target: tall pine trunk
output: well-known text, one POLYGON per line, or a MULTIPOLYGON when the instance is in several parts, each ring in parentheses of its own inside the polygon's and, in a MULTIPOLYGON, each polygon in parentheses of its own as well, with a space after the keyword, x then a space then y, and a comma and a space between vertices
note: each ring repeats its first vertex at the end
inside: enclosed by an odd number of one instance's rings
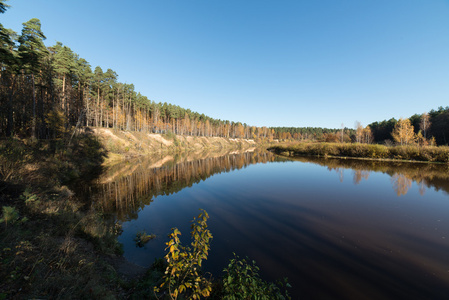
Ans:
POLYGON ((13 102, 14 90, 16 82, 16 76, 14 73, 12 76, 12 81, 9 94, 7 108, 8 112, 7 113, 7 124, 6 133, 7 137, 11 137, 13 132, 13 102))
POLYGON ((32 111, 33 109, 32 128, 32 137, 35 138, 36 138, 36 103, 35 86, 35 80, 34 73, 32 73, 32 92, 33 106, 32 111))
POLYGON ((96 127, 98 127, 98 114, 100 102, 100 90, 98 86, 97 93, 97 106, 95 110, 95 117, 96 127))

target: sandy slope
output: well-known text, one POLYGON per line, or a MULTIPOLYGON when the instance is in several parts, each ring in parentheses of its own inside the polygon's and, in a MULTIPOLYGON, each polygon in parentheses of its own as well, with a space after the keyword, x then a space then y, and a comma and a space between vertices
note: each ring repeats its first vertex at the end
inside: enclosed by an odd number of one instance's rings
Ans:
POLYGON ((191 151, 195 152, 199 151, 210 150, 218 151, 223 150, 232 150, 245 149, 257 146, 256 142, 250 139, 211 137, 203 137, 189 136, 171 135, 171 136, 141 132, 135 132, 116 130, 104 128, 93 128, 91 127, 85 130, 90 130, 97 136, 109 153, 109 161, 123 158, 124 157, 131 157, 143 155, 150 155, 160 153, 169 154, 184 151, 191 151))

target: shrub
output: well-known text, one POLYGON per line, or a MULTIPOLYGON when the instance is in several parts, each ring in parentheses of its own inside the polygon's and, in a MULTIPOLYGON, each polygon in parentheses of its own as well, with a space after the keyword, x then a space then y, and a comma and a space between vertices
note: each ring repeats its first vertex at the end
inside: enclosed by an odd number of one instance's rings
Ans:
MULTIPOLYGON (((202 296, 206 297, 210 295, 212 285, 211 281, 202 276, 201 272, 202 261, 207 258, 208 252, 210 247, 209 245, 212 235, 207 227, 207 220, 209 217, 206 211, 202 210, 198 217, 192 221, 192 226, 191 236, 193 240, 191 244, 192 248, 181 245, 178 235, 182 234, 175 227, 169 236, 170 240, 166 243, 168 252, 165 257, 168 264, 164 277, 164 282, 159 286, 168 289, 169 294, 172 299, 177 299, 179 295, 185 292, 189 293, 189 298, 198 299, 202 296)), ((155 287, 153 291, 160 292, 159 288, 155 287)))
POLYGON ((254 261, 248 263, 246 259, 241 259, 234 254, 234 258, 230 260, 229 266, 223 270, 226 274, 223 279, 223 285, 224 299, 228 300, 249 299, 259 299, 264 300, 279 299, 291 299, 286 288, 292 287, 288 284, 286 277, 283 282, 278 282, 277 284, 266 282, 259 277, 259 268, 254 261))
POLYGON ((389 151, 387 147, 383 145, 379 145, 375 144, 377 145, 367 145, 369 149, 369 157, 374 158, 378 158, 380 159, 387 158, 389 154, 389 151))
MULTIPOLYGON (((191 226, 192 248, 181 245, 178 235, 181 234, 177 228, 171 229, 174 231, 169 235, 170 239, 166 244, 168 252, 165 256, 167 262, 167 266, 160 285, 153 287, 156 297, 164 295, 162 288, 166 290, 171 299, 176 299, 179 297, 185 299, 198 299, 211 296, 213 283, 212 281, 204 277, 201 270, 202 260, 207 259, 208 252, 210 247, 209 245, 212 235, 207 227, 207 220, 209 217, 206 211, 202 210, 197 218, 193 220, 191 226), (184 298, 180 295, 184 293, 184 298)), ((241 260, 234 253, 234 259, 231 259, 228 268, 224 268, 223 289, 219 298, 230 299, 291 299, 286 289, 290 286, 285 278, 283 282, 277 282, 276 284, 263 281, 259 275, 259 269, 253 260, 251 265, 247 263, 245 259, 241 260)), ((219 288, 214 288, 215 296, 220 294, 219 288)), ((214 286, 220 286, 216 282, 214 286)))
POLYGON ((9 223, 13 223, 18 220, 19 216, 18 211, 14 208, 16 207, 8 206, 3 206, 2 210, 3 214, 3 216, 0 220, 0 222, 4 222, 7 228, 8 224, 9 223))

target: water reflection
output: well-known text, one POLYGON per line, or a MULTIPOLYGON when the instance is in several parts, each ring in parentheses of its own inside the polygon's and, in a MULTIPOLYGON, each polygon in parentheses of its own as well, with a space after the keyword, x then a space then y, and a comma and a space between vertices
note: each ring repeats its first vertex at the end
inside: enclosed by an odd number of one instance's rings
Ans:
POLYGON ((434 188, 449 193, 449 166, 445 164, 409 163, 399 162, 373 161, 344 159, 305 157, 292 158, 292 160, 317 164, 322 166, 326 166, 329 171, 335 171, 339 178, 340 182, 344 182, 344 170, 350 170, 353 174, 353 184, 358 185, 363 179, 368 181, 371 172, 379 172, 390 175, 392 186, 397 196, 406 195, 414 182, 418 185, 420 194, 424 195, 426 188, 434 188))
POLYGON ((449 221, 448 217, 449 205, 448 197, 439 191, 449 192, 449 178, 447 166, 441 165, 393 163, 330 159, 300 158, 295 162, 273 163, 288 160, 266 152, 254 150, 246 153, 218 154, 207 153, 133 161, 112 167, 98 182, 100 192, 97 198, 107 212, 115 212, 123 224, 123 234, 118 238, 124 245, 125 257, 135 263, 148 267, 156 257, 163 257, 166 237, 172 227, 178 227, 188 241, 189 223, 200 207, 206 209, 211 217, 209 226, 214 236, 209 257, 205 266, 217 277, 234 251, 242 257, 248 256, 257 262, 265 279, 272 280, 287 276, 294 287, 292 291, 294 299, 401 299, 405 298, 436 299, 449 295, 449 221), (141 229, 158 236, 143 248, 136 248, 133 238, 141 229), (413 193, 413 181, 418 185, 420 195, 413 193))
MULTIPOLYGON (((396 192, 397 196, 406 195, 408 191, 412 185, 412 181, 411 179, 406 177, 404 174, 400 174, 396 173, 391 177, 391 181, 393 184, 393 188, 396 192)), ((424 182, 424 179, 421 181, 424 182)))
POLYGON ((119 220, 123 221, 136 219, 139 211, 152 202, 155 197, 162 195, 170 195, 207 179, 212 175, 244 168, 251 164, 263 163, 286 160, 269 152, 255 149, 250 149, 243 152, 235 151, 226 154, 213 152, 191 153, 178 156, 167 156, 160 158, 141 158, 119 164, 108 169, 98 181, 100 191, 97 195, 97 201, 100 202, 105 212, 114 212, 119 220))
POLYGON ((356 184, 356 185, 360 183, 362 179, 368 180, 367 179, 369 178, 369 174, 371 174, 367 171, 359 170, 354 170, 354 174, 353 179, 354 184, 356 184))

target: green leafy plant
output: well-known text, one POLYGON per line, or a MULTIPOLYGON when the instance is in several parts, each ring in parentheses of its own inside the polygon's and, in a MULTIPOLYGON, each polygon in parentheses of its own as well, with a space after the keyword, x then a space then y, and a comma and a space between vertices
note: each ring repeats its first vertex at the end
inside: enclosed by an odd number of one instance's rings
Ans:
POLYGON ((14 208, 16 207, 8 206, 3 206, 2 210, 3 212, 3 216, 0 220, 0 222, 5 222, 6 228, 8 224, 9 223, 13 223, 18 220, 19 216, 18 211, 14 208))
MULTIPOLYGON (((191 229, 191 247, 182 246, 179 238, 180 232, 177 228, 173 228, 167 243, 165 259, 167 263, 166 269, 159 287, 154 287, 154 291, 156 298, 160 297, 165 299, 167 291, 170 299, 198 299, 209 296, 232 300, 245 299, 256 299, 267 300, 271 299, 280 300, 291 299, 287 290, 291 287, 286 278, 275 283, 267 282, 261 279, 259 275, 259 268, 254 261, 248 263, 246 259, 241 259, 234 254, 234 258, 230 260, 228 267, 224 269, 225 273, 222 284, 218 284, 219 288, 212 293, 213 282, 209 279, 205 278, 201 270, 203 260, 206 259, 210 248, 209 244, 212 236, 207 227, 207 220, 209 217, 205 210, 201 210, 199 216, 192 221, 191 229)), ((214 286, 217 287, 217 281, 214 286)))
POLYGON ((230 300, 245 299, 259 299, 264 300, 279 299, 277 300, 291 299, 288 293, 287 288, 291 287, 286 277, 283 281, 278 281, 276 284, 262 280, 259 275, 259 268, 254 261, 248 263, 246 259, 240 259, 234 252, 234 258, 230 260, 229 266, 223 270, 226 274, 223 278, 224 299, 230 300))
POLYGON ((168 252, 165 257, 168 265, 163 278, 164 282, 158 287, 154 288, 155 293, 160 292, 160 288, 164 288, 168 290, 169 295, 171 299, 177 299, 179 295, 185 292, 188 298, 194 299, 198 299, 209 296, 212 288, 212 284, 211 280, 205 278, 201 272, 202 261, 206 259, 210 248, 209 244, 212 236, 207 226, 207 220, 209 217, 205 210, 201 210, 201 213, 192 222, 191 229, 191 236, 192 240, 191 247, 182 246, 179 238, 180 232, 177 228, 172 229, 173 231, 169 236, 170 240, 166 243, 168 252))
POLYGON ((156 235, 152 234, 148 235, 145 231, 140 231, 138 232, 137 232, 136 236, 134 239, 135 242, 138 247, 143 247, 147 242, 156 237, 156 235))
POLYGON ((27 187, 20 197, 21 200, 24 200, 26 205, 40 204, 39 198, 36 194, 33 193, 29 187, 27 187))

